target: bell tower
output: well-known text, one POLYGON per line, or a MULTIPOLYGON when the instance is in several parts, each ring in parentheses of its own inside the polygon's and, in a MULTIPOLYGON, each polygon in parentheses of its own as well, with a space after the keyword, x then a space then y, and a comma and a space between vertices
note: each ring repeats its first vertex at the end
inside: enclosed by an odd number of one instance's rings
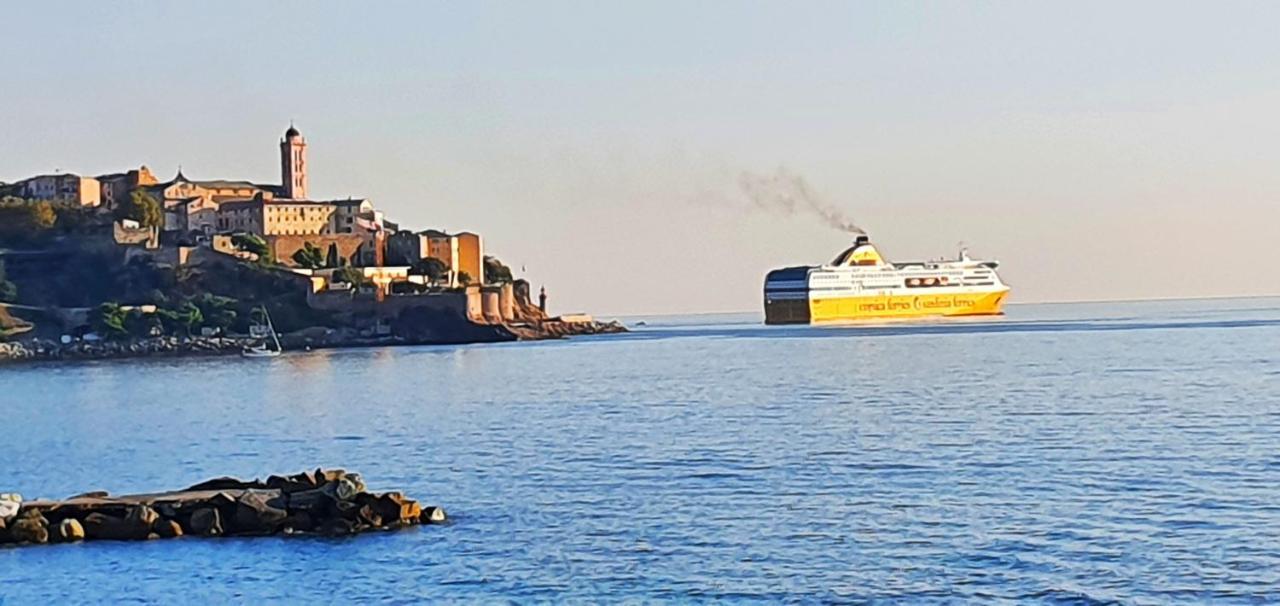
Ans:
POLYGON ((291 124, 280 143, 283 194, 288 199, 307 199, 306 153, 306 142, 297 129, 291 124))

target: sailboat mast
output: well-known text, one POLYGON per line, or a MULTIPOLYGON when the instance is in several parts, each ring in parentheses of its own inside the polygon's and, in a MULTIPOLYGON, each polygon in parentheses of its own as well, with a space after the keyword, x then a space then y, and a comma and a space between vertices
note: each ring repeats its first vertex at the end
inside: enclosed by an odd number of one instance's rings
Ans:
POLYGON ((271 335, 277 351, 282 351, 282 347, 279 340, 273 324, 268 312, 264 305, 262 309, 267 322, 268 327, 271 332, 271 335))

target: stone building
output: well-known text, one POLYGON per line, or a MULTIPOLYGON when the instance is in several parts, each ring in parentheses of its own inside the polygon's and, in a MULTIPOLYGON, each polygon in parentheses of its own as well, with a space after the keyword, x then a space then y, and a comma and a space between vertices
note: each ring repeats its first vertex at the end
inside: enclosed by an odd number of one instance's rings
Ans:
POLYGON ((368 199, 354 199, 327 201, 297 200, 259 196, 252 199, 223 202, 218 208, 215 229, 219 232, 247 232, 263 236, 356 234, 376 230, 378 216, 368 199))
POLYGON ((428 244, 427 238, 423 233, 406 230, 393 232, 386 240, 386 256, 388 264, 409 266, 427 257, 428 244))
POLYGON ((70 173, 36 176, 16 182, 10 187, 10 191, 21 197, 40 200, 61 200, 74 202, 87 207, 98 207, 101 203, 101 185, 97 179, 70 173))
POLYGON ((314 200, 307 198, 306 142, 295 126, 291 125, 280 142, 281 186, 229 181, 207 182, 174 180, 164 192, 166 208, 173 209, 174 223, 189 231, 198 229, 207 233, 247 232, 261 236, 267 240, 278 258, 287 263, 294 251, 308 243, 324 248, 335 246, 343 258, 369 264, 381 264, 385 220, 369 200, 358 198, 331 200, 314 200))
POLYGON ((461 232, 453 236, 457 243, 456 269, 460 274, 464 273, 468 275, 472 284, 482 284, 484 280, 484 274, 483 269, 484 265, 482 241, 479 235, 471 232, 461 232))
POLYGON ((297 129, 291 123, 280 143, 282 186, 282 196, 290 199, 307 200, 306 147, 305 140, 297 129))
POLYGON ((380 228, 383 219, 367 199, 353 199, 316 201, 307 198, 306 141, 295 127, 291 124, 280 141, 281 185, 263 184, 240 180, 195 180, 187 178, 181 170, 168 182, 149 185, 144 189, 162 203, 166 216, 165 231, 208 234, 242 231, 264 236, 287 235, 358 234, 380 228))
MULTIPOLYGON (((107 211, 115 209, 139 189, 152 197, 163 207, 165 238, 177 237, 179 242, 207 242, 215 234, 246 232, 267 238, 279 259, 288 259, 292 253, 288 248, 302 242, 334 248, 340 257, 377 265, 385 264, 387 235, 398 230, 366 199, 313 200, 309 196, 306 140, 292 123, 279 140, 280 185, 241 180, 190 180, 180 168, 171 180, 160 182, 145 165, 133 170, 90 178, 71 174, 34 177, 8 187, 17 195, 42 199, 71 199, 87 206, 100 206, 107 211)), ((451 284, 464 271, 477 284, 483 277, 483 256, 479 235, 465 232, 454 235, 434 231, 437 235, 419 237, 411 252, 414 259, 435 255, 450 267, 451 284)))
POLYGON ((109 211, 113 210, 128 197, 134 189, 157 184, 158 180, 144 164, 138 169, 125 172, 102 175, 96 177, 100 184, 101 192, 101 204, 103 209, 109 211))
POLYGON ((189 180, 180 169, 171 181, 142 188, 161 203, 166 215, 165 230, 169 231, 213 233, 218 231, 218 212, 222 204, 231 201, 241 201, 258 197, 269 199, 274 198, 280 189, 278 186, 237 180, 189 180))
POLYGON ((399 231, 388 237, 386 246, 387 256, 390 263, 412 265, 425 258, 434 258, 440 260, 448 270, 447 285, 456 287, 459 283, 459 277, 463 272, 469 277, 471 284, 481 284, 483 280, 483 249, 480 235, 470 232, 461 232, 457 234, 451 234, 438 230, 426 230, 419 232, 399 231))

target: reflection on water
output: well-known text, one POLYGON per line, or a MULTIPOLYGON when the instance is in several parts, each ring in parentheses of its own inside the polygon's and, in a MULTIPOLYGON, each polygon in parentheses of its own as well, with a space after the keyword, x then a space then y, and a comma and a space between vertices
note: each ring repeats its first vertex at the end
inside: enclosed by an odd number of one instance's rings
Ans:
POLYGON ((5 476, 0 489, 54 497, 103 487, 119 492, 175 487, 218 475, 258 476, 324 465, 360 470, 374 489, 400 489, 450 510, 452 525, 345 540, 227 539, 95 544, 0 550, 0 597, 16 603, 117 600, 273 601, 334 600, 335 578, 352 599, 418 601, 845 601, 882 598, 909 601, 1275 602, 1280 598, 1280 379, 1280 300, 1255 300, 1010 307, 1006 318, 828 328, 760 326, 753 315, 645 319, 645 328, 627 335, 524 344, 329 350, 273 358, 120 361, 0 368, 5 476))

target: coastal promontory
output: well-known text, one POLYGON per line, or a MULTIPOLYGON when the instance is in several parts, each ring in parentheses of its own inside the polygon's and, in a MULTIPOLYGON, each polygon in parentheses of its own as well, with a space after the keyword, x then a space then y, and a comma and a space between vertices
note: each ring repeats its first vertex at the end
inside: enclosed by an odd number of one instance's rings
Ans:
POLYGON ((623 331, 617 322, 601 323, 581 314, 549 315, 545 288, 539 288, 535 304, 531 284, 486 249, 478 232, 407 228, 387 218, 368 198, 313 198, 308 184, 305 137, 292 124, 279 141, 282 172, 280 185, 239 180, 190 178, 182 171, 162 182, 146 166, 107 175, 48 174, 0 184, 0 360, 93 358, 234 353, 269 340, 287 349, 404 344, 449 344, 539 339, 623 331))

